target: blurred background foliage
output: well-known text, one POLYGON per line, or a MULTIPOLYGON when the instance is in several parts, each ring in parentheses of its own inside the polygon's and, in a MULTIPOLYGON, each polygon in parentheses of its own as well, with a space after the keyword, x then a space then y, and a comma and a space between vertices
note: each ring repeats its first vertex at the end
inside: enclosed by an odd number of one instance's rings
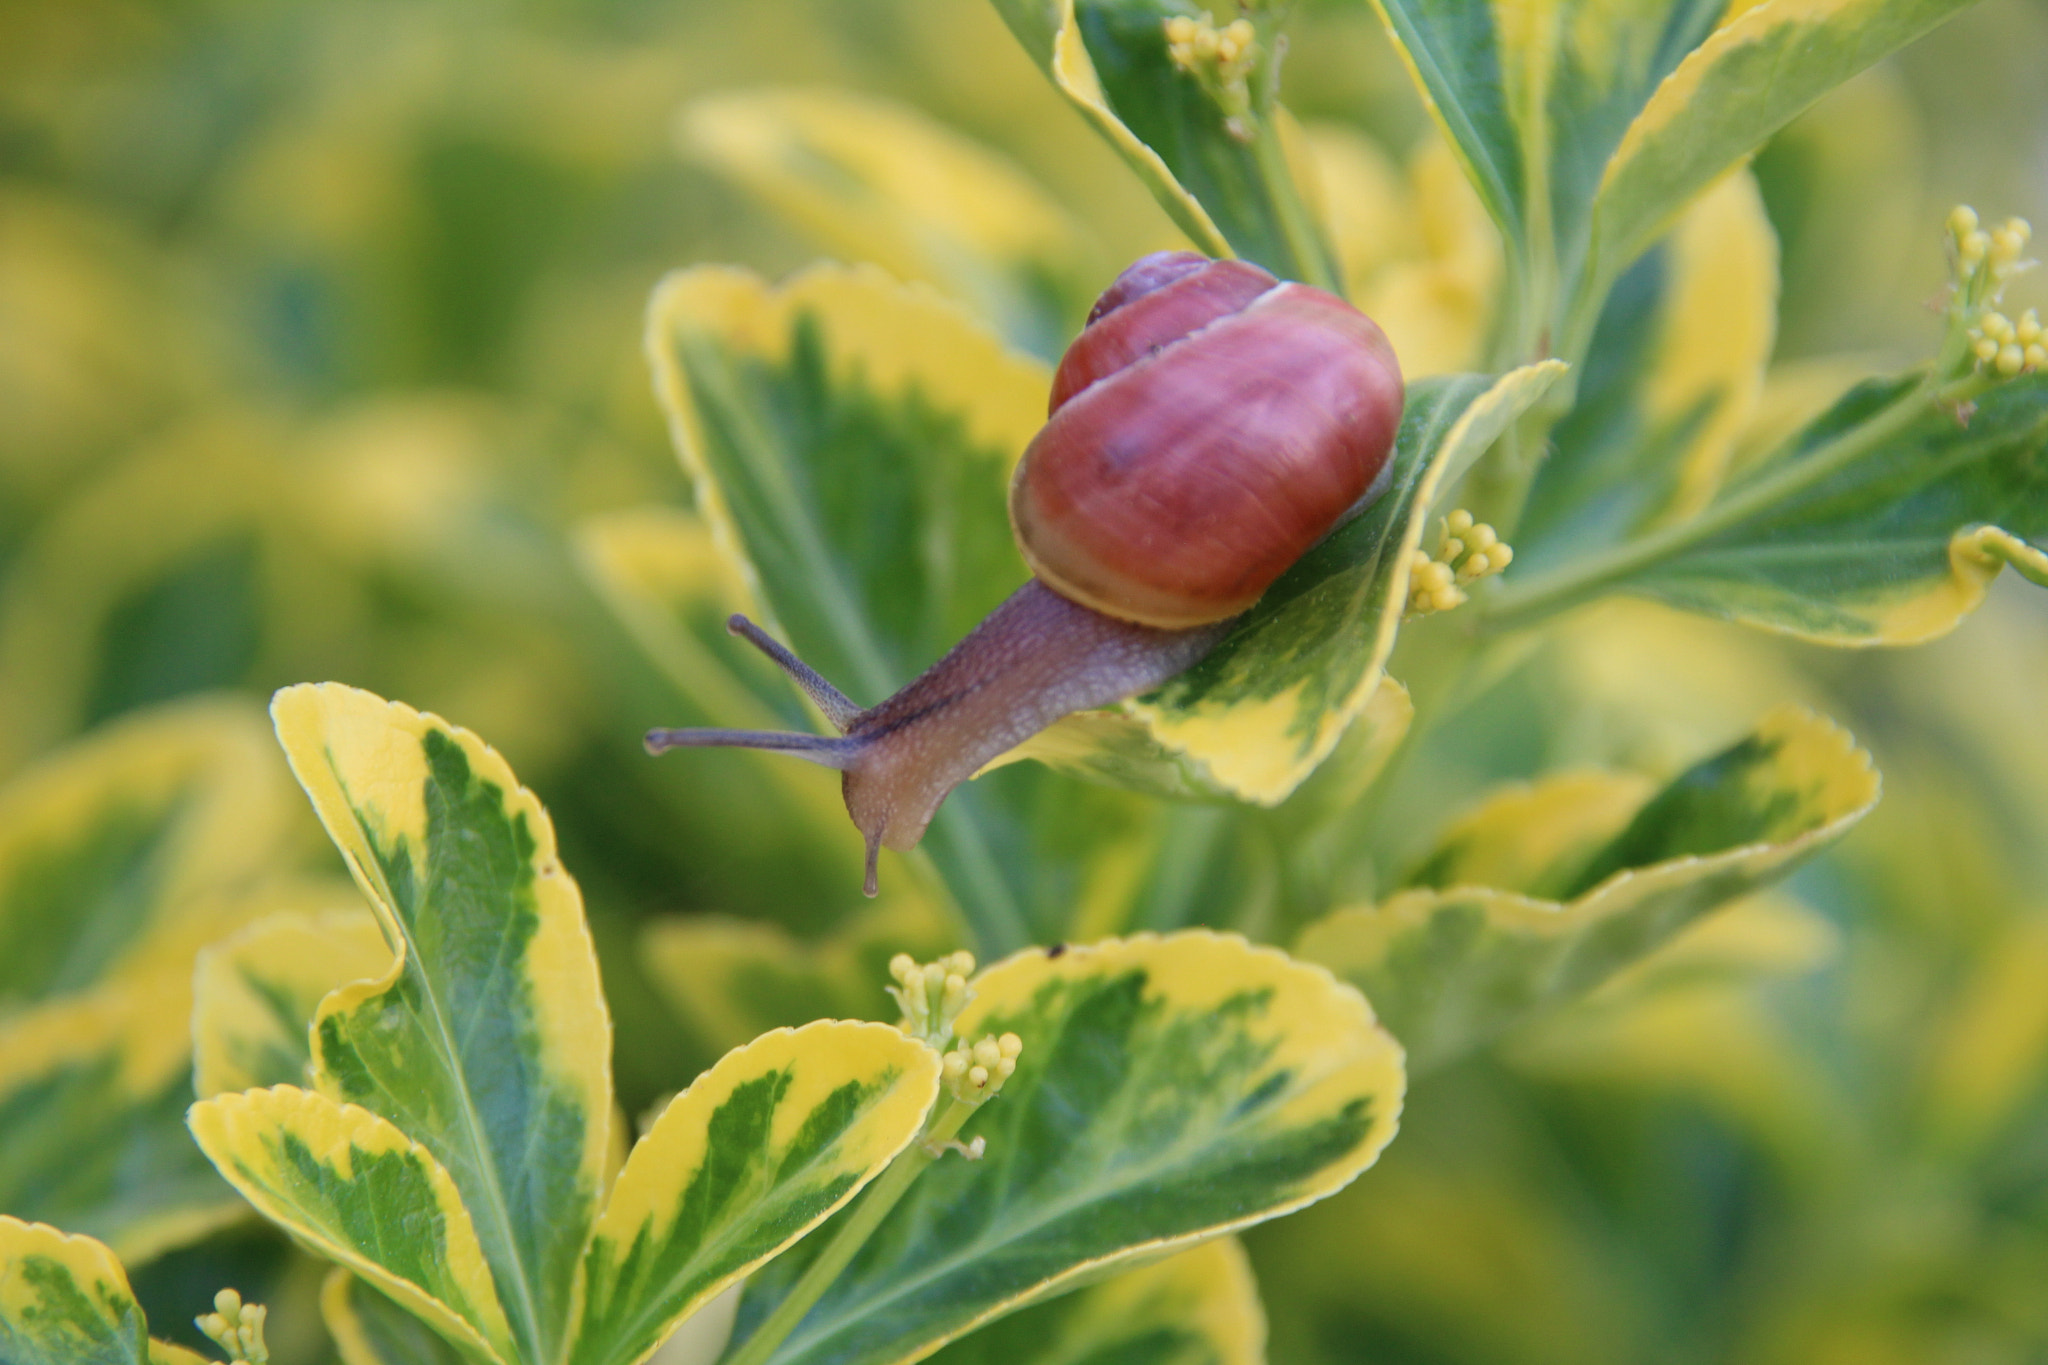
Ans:
MULTIPOLYGON (((1021 284, 976 277, 912 242, 884 265, 977 303, 1021 349, 1055 355, 1119 262, 1177 240, 1163 213, 1023 55, 991 8, 962 0, 373 0, 20 0, 0 8, 0 782, 35 773, 97 731, 200 693, 253 717, 276 686, 334 677, 440 712, 499 745, 546 802, 589 903, 617 1023, 621 1099, 638 1113, 747 1031, 823 998, 853 1000, 894 937, 931 931, 884 916, 803 955, 859 908, 853 846, 829 809, 751 754, 656 765, 639 750, 645 728, 702 719, 633 641, 579 566, 572 530, 598 514, 690 501, 651 392, 639 337, 647 291, 672 266, 731 260, 773 277, 846 248, 848 225, 736 170, 729 92, 827 87, 871 96, 879 124, 921 110, 938 160, 953 140, 1001 155, 1044 204, 1045 271, 1021 284), (703 956, 662 936, 679 915, 725 915, 728 937, 786 946, 791 972, 757 1020, 663 999, 663 955, 703 956)), ((1801 872, 1758 931, 1706 942, 1415 1086, 1401 1140, 1344 1196, 1250 1237, 1278 1362, 1996 1362, 2048 1357, 2048 607, 2009 576, 1951 637, 1914 652, 1827 652, 1627 603, 1583 611, 1474 684, 1374 797, 1370 867, 1404 869, 1451 814, 1497 783, 1590 764, 1669 777, 1785 699, 1809 702, 1854 730, 1886 774, 1885 804, 1842 846, 1801 872)), ((1928 352, 1943 269, 1935 227, 1955 200, 2048 222, 2048 2, 1987 0, 1793 123, 1754 163, 1782 257, 1781 320, 1759 425, 1928 352)), ((1386 193, 1351 206, 1345 265, 1422 369, 1460 366, 1461 331, 1425 325, 1485 307, 1489 242, 1366 5, 1319 0, 1300 7, 1286 90, 1318 149, 1386 193)), ((171 1335, 225 1282, 274 1301, 271 1338, 281 1362, 328 1358, 310 1300, 318 1273, 255 1225, 197 1207, 123 1247, 153 1323, 171 1335)), ((198 944, 263 908, 319 901, 333 868, 308 812, 274 784, 260 854, 150 941, 174 977, 198 944)), ((83 992, 60 968, 0 978, 0 1026, 83 992)), ((0 1071, 22 1070, 40 1034, 15 1029, 0 1071)))

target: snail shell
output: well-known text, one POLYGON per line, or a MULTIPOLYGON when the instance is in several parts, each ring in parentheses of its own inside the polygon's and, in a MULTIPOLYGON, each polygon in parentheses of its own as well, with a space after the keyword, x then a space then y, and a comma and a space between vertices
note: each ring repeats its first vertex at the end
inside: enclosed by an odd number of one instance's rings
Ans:
POLYGON ((1110 615, 1164 628, 1185 628, 1240 614, 1368 493, 1389 459, 1403 401, 1399 365, 1383 332, 1366 316, 1325 291, 1278 281, 1255 265, 1162 252, 1137 262, 1104 294, 1054 376, 1050 420, 1028 447, 1011 483, 1010 514, 1018 544, 1035 575, 1063 596, 1110 615))
POLYGON ((736 745, 789 753, 842 771, 846 808, 867 842, 867 894, 875 894, 878 849, 915 847, 946 794, 994 758, 1065 715, 1148 691, 1196 663, 1288 567, 1384 484, 1404 398, 1398 364, 1381 329, 1340 299, 1241 263, 1180 252, 1149 255, 1126 270, 1102 296, 1054 375, 1048 422, 1028 447, 1011 482, 1010 515, 1019 546, 1035 575, 940 660, 891 698, 863 710, 743 616, 729 623, 790 674, 841 734, 834 736, 708 729, 655 730, 646 739, 651 753, 681 746, 736 745))

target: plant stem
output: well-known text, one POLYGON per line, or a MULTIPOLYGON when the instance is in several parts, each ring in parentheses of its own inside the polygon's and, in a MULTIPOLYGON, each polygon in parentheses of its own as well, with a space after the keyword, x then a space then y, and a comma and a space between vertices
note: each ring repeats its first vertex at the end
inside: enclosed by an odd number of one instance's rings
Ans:
POLYGON ((1286 157, 1279 126, 1278 105, 1258 118, 1253 143, 1254 160, 1290 258, 1288 274, 1306 284, 1343 297, 1345 287, 1320 231, 1302 201, 1286 157))
POLYGON ((830 1242, 771 1313, 723 1365, 763 1365, 852 1260, 921 1173, 936 1161, 978 1106, 949 1096, 947 1105, 918 1139, 903 1151, 857 1205, 830 1242))
POLYGON ((1922 382, 1873 419, 1836 436, 1804 455, 1785 463, 1708 508, 1698 516, 1590 556, 1555 573, 1501 588, 1487 605, 1483 625, 1488 631, 1517 628, 1578 603, 1605 587, 1685 551, 1793 497, 1869 453, 1922 416, 1934 402, 1951 405, 1966 402, 1988 386, 1988 379, 1972 375, 1945 387, 1932 372, 1922 382))

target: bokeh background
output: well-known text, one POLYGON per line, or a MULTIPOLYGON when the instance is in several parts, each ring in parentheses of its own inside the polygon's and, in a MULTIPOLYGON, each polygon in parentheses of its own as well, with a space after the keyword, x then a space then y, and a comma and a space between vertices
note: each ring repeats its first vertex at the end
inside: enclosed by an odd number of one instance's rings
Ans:
MULTIPOLYGON (((294 0, 12 0, 0 8, 0 783, 130 714, 199 693, 239 697, 252 715, 276 686, 332 677, 434 710, 487 736, 546 801, 590 905, 619 1031, 618 1080, 629 1112, 686 1083, 724 1041, 662 1000, 643 963, 641 931, 664 916, 721 913, 821 935, 857 909, 852 840, 826 841, 748 756, 655 764, 638 747, 647 726, 692 718, 578 564, 574 529, 599 513, 689 502, 639 351, 643 301, 664 270, 715 259, 779 275, 838 248, 830 233, 752 190, 678 122, 723 91, 822 86, 894 102, 1007 159, 1063 209, 1076 263, 1011 339, 1054 354, 1118 264, 1175 238, 1146 193, 1058 98, 988 6, 966 0, 294 0)), ((1847 843, 1792 883, 1805 929, 1735 972, 1667 982, 1427 1079, 1389 1156, 1345 1196, 1252 1237, 1279 1362, 2048 1361, 2048 597, 2007 576, 1953 637, 1911 653, 1829 653, 1632 606, 1578 615, 1469 697, 1378 802, 1376 841, 1396 861, 1485 785, 1594 761, 1671 773, 1787 698, 1812 703, 1853 728, 1886 773, 1886 803, 1847 843)), ((1957 200, 2048 226, 2048 2, 1989 0, 1841 90, 1774 140, 1754 165, 1783 252, 1773 401, 1925 356, 1936 337, 1942 215, 1957 200)), ((1426 118, 1364 3, 1307 0, 1288 60, 1287 99, 1305 121, 1346 125, 1399 166, 1428 145, 1426 118)), ((273 1235, 243 1223, 131 1266, 154 1324, 171 1335, 226 1281, 271 1298, 280 1361, 327 1359, 304 1266, 273 1235)), ((311 815, 295 810, 294 859, 333 871, 311 815)))

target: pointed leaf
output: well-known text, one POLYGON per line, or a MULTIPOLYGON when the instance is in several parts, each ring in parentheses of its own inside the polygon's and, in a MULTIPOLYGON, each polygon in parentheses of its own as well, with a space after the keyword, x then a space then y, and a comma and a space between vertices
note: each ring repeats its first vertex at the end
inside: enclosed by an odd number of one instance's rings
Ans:
POLYGON ((107 1247, 87 1236, 63 1234, 53 1227, 0 1214, 0 1358, 12 1365, 148 1365, 149 1344, 144 1313, 136 1304, 120 1262, 107 1247))
MULTIPOLYGON (((2000 568, 2008 563, 2029 580, 2048 587, 2048 376, 2034 375, 1999 384, 1980 398, 1965 422, 1930 399, 1914 380, 1872 381, 1853 391, 1798 436, 1787 453, 1736 480, 1695 520, 1670 528, 1661 544, 1676 547, 1617 580, 1620 587, 1690 610, 1832 645, 1914 644, 1945 634, 1979 605, 2000 568)), ((1651 537, 1616 554, 1661 545, 1651 537)))
MULTIPOLYGON (((1233 120, 1194 76, 1178 68, 1170 58, 1166 24, 1189 9, 1170 0, 1059 0, 1059 26, 1050 49, 1030 53, 1048 67, 1057 87, 1133 169, 1174 222, 1206 255, 1242 255, 1281 276, 1333 289, 1339 286, 1335 255, 1302 204, 1289 174, 1284 109, 1259 112, 1259 94, 1248 96, 1253 109, 1233 120)), ((1278 39, 1269 33, 1261 47, 1278 39)))
MULTIPOLYGON (((1003 492, 1012 464, 1042 423, 1049 378, 1044 366, 1009 351, 930 291, 894 284, 874 270, 820 267, 773 289, 744 272, 700 268, 670 277, 651 303, 648 343, 661 396, 714 541, 735 563, 769 628, 859 704, 873 704, 906 685, 1029 576, 1011 541, 1003 492)), ((1134 820, 1130 802, 1018 768, 967 786, 948 798, 924 844, 986 949, 1057 932, 1077 878, 1075 843, 1037 817, 1056 790, 1064 814, 1098 829, 1134 820)))
POLYGON ((387 1117, 444 1166, 470 1212, 524 1359, 555 1360, 567 1335, 578 1264, 603 1189, 612 1116, 609 1024, 579 890, 560 864, 548 816, 499 755, 466 730, 358 690, 324 683, 284 689, 272 703, 278 734, 296 773, 400 954, 383 977, 338 989, 321 1006, 314 1028, 315 1065, 321 1091, 387 1117))
POLYGON ((1759 398, 1775 335, 1778 285, 1777 241, 1753 178, 1744 170, 1724 180, 1685 215, 1669 238, 1636 263, 1610 296, 1583 368, 1573 411, 1559 423, 1515 532, 1515 548, 1522 573, 1534 573, 1628 537, 1661 520, 1694 514, 1711 498, 1759 398))
POLYGON ((1593 210, 1598 258, 1590 277, 1610 280, 1633 261, 1695 196, 1824 94, 1959 11, 1968 0, 1777 0, 1745 9, 1713 33, 1669 73, 1633 119, 1600 176, 1593 210))
POLYGON ((1142 1268, 1126 1271, 1104 1282, 1022 1310, 970 1334, 928 1358, 936 1365, 1109 1365, 1113 1362, 1143 1362, 1147 1365, 1264 1365, 1265 1317, 1248 1259, 1237 1239, 1226 1236, 1142 1268))
POLYGON ((1271 805, 1285 798, 1329 753, 1378 688, 1406 604, 1412 554, 1419 548, 1432 503, 1564 370, 1556 361, 1522 368, 1492 382, 1474 375, 1410 385, 1387 492, 1363 513, 1336 530, 1284 575, 1203 661, 1157 690, 1128 705, 1162 745, 1204 770, 1211 785, 1247 800, 1271 805))
POLYGON ((0 1207, 27 1218, 59 1221, 101 1239, 133 1263, 197 1238, 243 1216, 243 1210, 189 1141, 180 1119, 190 1099, 186 1022, 190 1012, 190 958, 178 953, 148 973, 15 1016, 0 1025, 0 1207))
POLYGON ((1754 733, 1651 795, 1639 779, 1603 774, 1561 776, 1497 797, 1454 825, 1404 888, 1376 906, 1343 909, 1307 928, 1296 950, 1370 993, 1419 1069, 1440 1063, 1555 1005, 1571 1000, 1650 952, 1708 911, 1783 876, 1857 823, 1875 805, 1879 783, 1867 756, 1835 725, 1795 707, 1767 716, 1754 733))
POLYGON ((0 1012, 37 1000, 81 991, 158 957, 171 939, 194 945, 235 927, 247 906, 231 898, 281 860, 286 827, 281 775, 258 718, 244 707, 208 701, 163 707, 106 727, 14 778, 0 793, 0 1012))
MULTIPOLYGON (((1134 1258, 1150 1258, 1273 1217, 1335 1192, 1371 1163, 1392 1135, 1404 1087, 1400 1050, 1376 1024, 1364 1000, 1320 970, 1231 936, 1205 930, 1016 955, 975 978, 977 997, 958 1022, 963 1037, 1014 1030, 1026 1041, 1018 1069, 998 1099, 975 1112, 962 1137, 987 1139, 987 1154, 977 1162, 948 1157, 924 1172, 852 1263, 771 1357, 784 1365, 856 1365, 913 1359, 987 1321, 1134 1258)), ((743 1334, 784 1295, 816 1238, 755 1276, 741 1308, 743 1334)))
POLYGON ((323 1283, 320 1298, 321 1316, 343 1365, 462 1365, 466 1357, 410 1312, 343 1267, 334 1267, 323 1283))
POLYGON ((194 1090, 198 1098, 286 1083, 304 1087, 313 1084, 309 1028, 322 999, 343 984, 386 976, 393 964, 393 952, 367 907, 343 905, 326 911, 294 911, 266 917, 198 955, 195 971, 193 1012, 194 1090))
POLYGON ((424 1147, 375 1114, 296 1087, 282 1085, 198 1102, 188 1116, 193 1137, 229 1182, 263 1214, 300 1240, 369 1281, 473 1357, 510 1364, 520 1360, 473 1223, 449 1174, 424 1147))
POLYGON ((873 262, 897 277, 933 284, 994 323, 1010 341, 1038 355, 1055 357, 1089 302, 1083 273, 1092 253, 1080 226, 1033 181, 1002 157, 905 105, 843 90, 733 90, 699 98, 683 108, 679 126, 686 146, 786 218, 830 258, 873 262))
POLYGON ((643 1359, 681 1321, 844 1205, 919 1133, 939 1092, 939 1054, 889 1025, 825 1020, 794 1030, 778 1030, 730 1053, 672 1102, 627 1159, 587 1256, 587 1298, 572 1360, 578 1365, 623 1365, 643 1359))

